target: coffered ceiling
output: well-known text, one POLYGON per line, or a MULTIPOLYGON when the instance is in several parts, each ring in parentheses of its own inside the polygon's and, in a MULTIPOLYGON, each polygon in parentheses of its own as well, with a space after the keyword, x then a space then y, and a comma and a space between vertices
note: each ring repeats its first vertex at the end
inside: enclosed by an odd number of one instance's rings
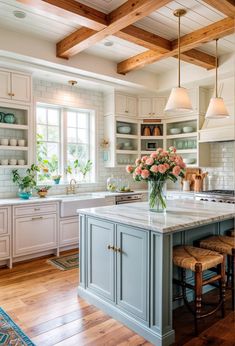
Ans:
MULTIPOLYGON (((180 0, 176 1, 162 1, 163 6, 156 9, 137 21, 132 21, 134 26, 159 36, 169 41, 177 40, 177 18, 174 17, 172 11, 178 8, 183 8, 187 9, 187 14, 182 19, 181 32, 181 36, 188 34, 226 18, 226 14, 209 5, 209 1, 197 0, 180 0)), ((80 22, 73 16, 66 18, 57 14, 41 10, 38 6, 31 6, 26 2, 32 2, 25 0, 23 4, 16 0, 0 0, 0 26, 34 35, 56 43, 81 28, 80 22), (25 19, 18 19, 13 14, 13 10, 23 10, 26 14, 25 19)), ((95 41, 85 49, 87 53, 100 56, 118 63, 137 55, 148 52, 148 48, 142 46, 119 37, 110 35, 100 40, 95 41), (114 45, 107 46, 103 44, 110 41, 114 45)), ((126 0, 103 0, 87 1, 81 0, 78 2, 107 14, 111 12, 121 5, 127 2, 126 0)), ((177 60, 172 57, 168 57, 155 62, 141 66, 141 68, 150 70, 156 73, 161 73, 177 66, 177 60)), ((231 34, 220 39, 219 48, 219 54, 225 54, 234 51, 235 39, 235 34, 231 34)), ((196 48, 197 50, 214 56, 214 42, 200 44, 196 48)), ((33 2, 38 3, 43 1, 36 0, 33 2)), ((219 1, 225 2, 226 0, 219 1)))

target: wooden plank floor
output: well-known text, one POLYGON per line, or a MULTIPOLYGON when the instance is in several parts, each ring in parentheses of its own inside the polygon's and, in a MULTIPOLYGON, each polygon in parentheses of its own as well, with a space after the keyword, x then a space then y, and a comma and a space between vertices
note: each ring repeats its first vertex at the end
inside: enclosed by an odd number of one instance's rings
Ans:
MULTIPOLYGON (((151 344, 135 333, 77 296, 78 270, 61 271, 46 263, 47 257, 30 262, 18 264, 11 270, 4 268, 0 269, 0 306, 4 309, 32 340, 37 346, 50 346, 54 345, 61 346, 85 345, 94 346, 135 346, 140 345, 151 346, 151 344)), ((176 331, 176 346, 203 346, 207 345, 216 346, 235 346, 235 315, 227 308, 225 319, 212 318, 205 325, 202 321, 201 328, 205 330, 197 338, 193 338, 192 317, 184 308, 180 308, 174 315, 174 320, 176 331)))

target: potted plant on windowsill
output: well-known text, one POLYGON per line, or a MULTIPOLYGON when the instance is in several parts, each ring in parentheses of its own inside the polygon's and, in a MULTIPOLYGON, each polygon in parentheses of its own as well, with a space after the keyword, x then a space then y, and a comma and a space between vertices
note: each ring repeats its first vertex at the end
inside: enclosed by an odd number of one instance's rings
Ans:
POLYGON ((84 163, 82 163, 77 160, 74 161, 74 166, 76 169, 77 167, 80 172, 81 172, 82 176, 82 181, 85 182, 86 182, 86 175, 90 172, 92 168, 92 164, 93 164, 91 160, 89 159, 84 163))
POLYGON ((19 186, 18 196, 23 199, 28 199, 32 196, 32 192, 33 190, 36 186, 36 180, 37 172, 39 172, 39 169, 37 165, 33 164, 32 163, 31 167, 26 170, 26 174, 25 176, 21 176, 18 171, 18 169, 13 170, 12 173, 12 181, 19 186))

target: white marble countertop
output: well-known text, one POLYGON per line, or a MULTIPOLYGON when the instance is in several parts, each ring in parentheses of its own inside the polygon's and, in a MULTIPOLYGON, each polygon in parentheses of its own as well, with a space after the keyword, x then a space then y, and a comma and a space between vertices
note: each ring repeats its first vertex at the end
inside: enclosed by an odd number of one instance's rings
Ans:
POLYGON ((148 230, 152 230, 161 233, 172 233, 220 221, 233 218, 235 217, 235 205, 223 203, 217 203, 188 200, 167 200, 167 213, 156 213, 148 211, 148 203, 146 202, 128 204, 85 209, 80 209, 78 214, 84 214, 103 219, 133 226, 148 230))
POLYGON ((45 198, 33 197, 27 200, 22 199, 15 197, 17 198, 6 198, 0 199, 0 206, 20 205, 21 204, 43 203, 47 202, 56 201, 68 201, 72 199, 75 200, 75 199, 80 200, 84 199, 86 197, 91 199, 96 198, 115 197, 121 195, 127 195, 143 193, 147 193, 147 190, 135 190, 135 191, 127 193, 111 192, 107 191, 85 192, 78 192, 75 194, 65 195, 67 194, 61 195, 50 195, 45 198))

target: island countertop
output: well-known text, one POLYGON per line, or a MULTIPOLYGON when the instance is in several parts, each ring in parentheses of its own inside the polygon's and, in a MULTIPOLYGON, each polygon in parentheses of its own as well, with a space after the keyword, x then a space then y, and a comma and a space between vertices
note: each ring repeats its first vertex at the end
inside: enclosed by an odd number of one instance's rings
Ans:
POLYGON ((79 214, 87 215, 124 224, 131 225, 143 229, 155 231, 159 233, 172 233, 212 223, 234 218, 235 216, 235 205, 223 203, 216 203, 199 201, 179 200, 167 200, 167 213, 158 213, 150 212, 149 209, 148 203, 144 202, 102 207, 83 209, 78 210, 79 214))

